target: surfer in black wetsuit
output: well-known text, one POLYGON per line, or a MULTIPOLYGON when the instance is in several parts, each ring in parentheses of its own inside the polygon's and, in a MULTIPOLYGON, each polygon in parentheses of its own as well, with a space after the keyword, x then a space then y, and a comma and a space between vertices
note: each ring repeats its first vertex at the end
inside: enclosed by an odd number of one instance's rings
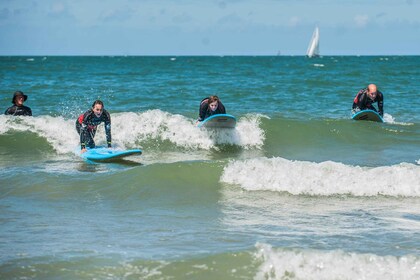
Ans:
POLYGON ((213 115, 220 114, 226 114, 226 111, 224 106, 218 97, 219 96, 212 96, 205 98, 201 101, 199 111, 199 117, 198 122, 200 122, 213 115))
POLYGON ((356 113, 357 111, 369 109, 378 112, 380 116, 384 117, 383 116, 384 111, 383 110, 383 94, 379 91, 377 90, 377 86, 374 84, 369 84, 368 87, 363 89, 359 91, 354 99, 352 109, 353 113, 356 113), (378 111, 373 105, 376 101, 378 105, 378 111))
POLYGON ((92 104, 92 108, 85 112, 84 114, 80 115, 76 121, 76 129, 80 136, 80 140, 82 153, 86 151, 86 147, 93 148, 95 147, 95 143, 93 139, 96 133, 97 127, 100 123, 104 122, 105 126, 105 130, 108 148, 112 147, 111 146, 111 120, 110 115, 104 108, 103 101, 97 100, 92 104))
POLYGON ((23 105, 23 103, 27 100, 28 96, 26 95, 21 91, 16 91, 13 96, 12 102, 14 105, 10 107, 5 111, 5 115, 22 116, 32 116, 32 112, 30 108, 28 107, 23 105))

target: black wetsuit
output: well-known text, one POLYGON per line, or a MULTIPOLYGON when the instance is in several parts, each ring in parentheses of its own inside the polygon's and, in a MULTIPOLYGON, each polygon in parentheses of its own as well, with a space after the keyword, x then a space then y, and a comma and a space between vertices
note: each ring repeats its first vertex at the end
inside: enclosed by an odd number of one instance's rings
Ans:
POLYGON ((76 122, 76 129, 80 136, 81 150, 87 147, 91 148, 95 148, 95 143, 93 139, 96 133, 97 127, 100 123, 104 122, 105 126, 105 130, 108 147, 111 147, 111 120, 110 115, 105 109, 99 118, 95 115, 93 111, 90 109, 83 114, 79 116, 76 122))
POLYGON ((23 105, 21 106, 14 105, 10 107, 5 111, 5 115, 22 116, 32 116, 32 112, 30 108, 26 106, 23 105))
POLYGON ((367 88, 364 89, 360 90, 354 99, 352 109, 353 107, 353 110, 357 109, 361 110, 365 110, 367 109, 375 111, 379 113, 379 115, 383 116, 384 111, 383 110, 383 94, 379 91, 377 91, 377 94, 374 100, 370 99, 367 92, 367 88), (376 110, 376 109, 373 105, 376 101, 378 105, 378 110, 376 110))
POLYGON ((218 106, 216 110, 215 111, 211 111, 211 110, 208 103, 208 97, 201 101, 199 111, 199 117, 198 121, 200 121, 200 122, 213 115, 220 114, 226 114, 226 111, 224 106, 220 100, 218 102, 218 106))

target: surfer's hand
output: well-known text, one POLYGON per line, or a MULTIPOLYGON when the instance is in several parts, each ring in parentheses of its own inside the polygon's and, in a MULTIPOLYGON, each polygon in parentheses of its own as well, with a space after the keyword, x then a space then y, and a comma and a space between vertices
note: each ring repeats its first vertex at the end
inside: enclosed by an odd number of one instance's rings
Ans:
POLYGON ((81 150, 81 154, 85 153, 87 150, 88 149, 84 148, 81 150))

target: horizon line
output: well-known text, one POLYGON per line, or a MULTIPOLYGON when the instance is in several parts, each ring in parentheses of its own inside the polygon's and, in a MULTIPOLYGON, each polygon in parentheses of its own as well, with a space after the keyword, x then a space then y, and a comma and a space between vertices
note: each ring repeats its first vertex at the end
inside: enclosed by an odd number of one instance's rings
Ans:
MULTIPOLYGON (((228 56, 226 57, 240 56, 255 57, 259 56, 264 57, 308 57, 304 54, 295 55, 291 54, 0 54, 0 57, 29 57, 27 56, 36 57, 51 57, 74 56, 84 57, 88 56, 93 57, 194 57, 221 57, 228 56)), ((311 59, 315 59, 324 57, 343 56, 357 56, 361 57, 370 56, 420 56, 420 54, 327 54, 325 55, 320 55, 316 57, 312 57, 311 59)))

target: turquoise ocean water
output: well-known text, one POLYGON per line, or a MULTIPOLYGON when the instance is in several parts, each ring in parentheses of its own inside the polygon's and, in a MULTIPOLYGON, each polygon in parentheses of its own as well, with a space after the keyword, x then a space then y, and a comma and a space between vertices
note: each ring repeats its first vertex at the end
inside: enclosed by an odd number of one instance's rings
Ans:
MULTIPOLYGON (((30 97, 25 104, 32 108, 34 116, 25 118, 0 115, 0 279, 420 279, 420 56, 329 56, 318 58, 276 56, 270 57, 41 57, 4 57, 0 59, 0 102, 3 112, 9 107, 13 91, 21 90, 30 97), (113 143, 118 148, 141 148, 145 153, 117 162, 93 164, 78 157, 78 136, 74 127, 75 119, 98 98, 104 101, 106 109, 111 113, 113 143), (350 110, 355 94, 369 83, 376 83, 384 95, 385 123, 359 122, 350 119, 350 110), (195 125, 200 99, 213 94, 218 95, 230 113, 238 118, 235 130, 214 131, 198 129, 195 125)), ((96 139, 97 144, 105 144, 104 127, 100 125, 96 139)))

